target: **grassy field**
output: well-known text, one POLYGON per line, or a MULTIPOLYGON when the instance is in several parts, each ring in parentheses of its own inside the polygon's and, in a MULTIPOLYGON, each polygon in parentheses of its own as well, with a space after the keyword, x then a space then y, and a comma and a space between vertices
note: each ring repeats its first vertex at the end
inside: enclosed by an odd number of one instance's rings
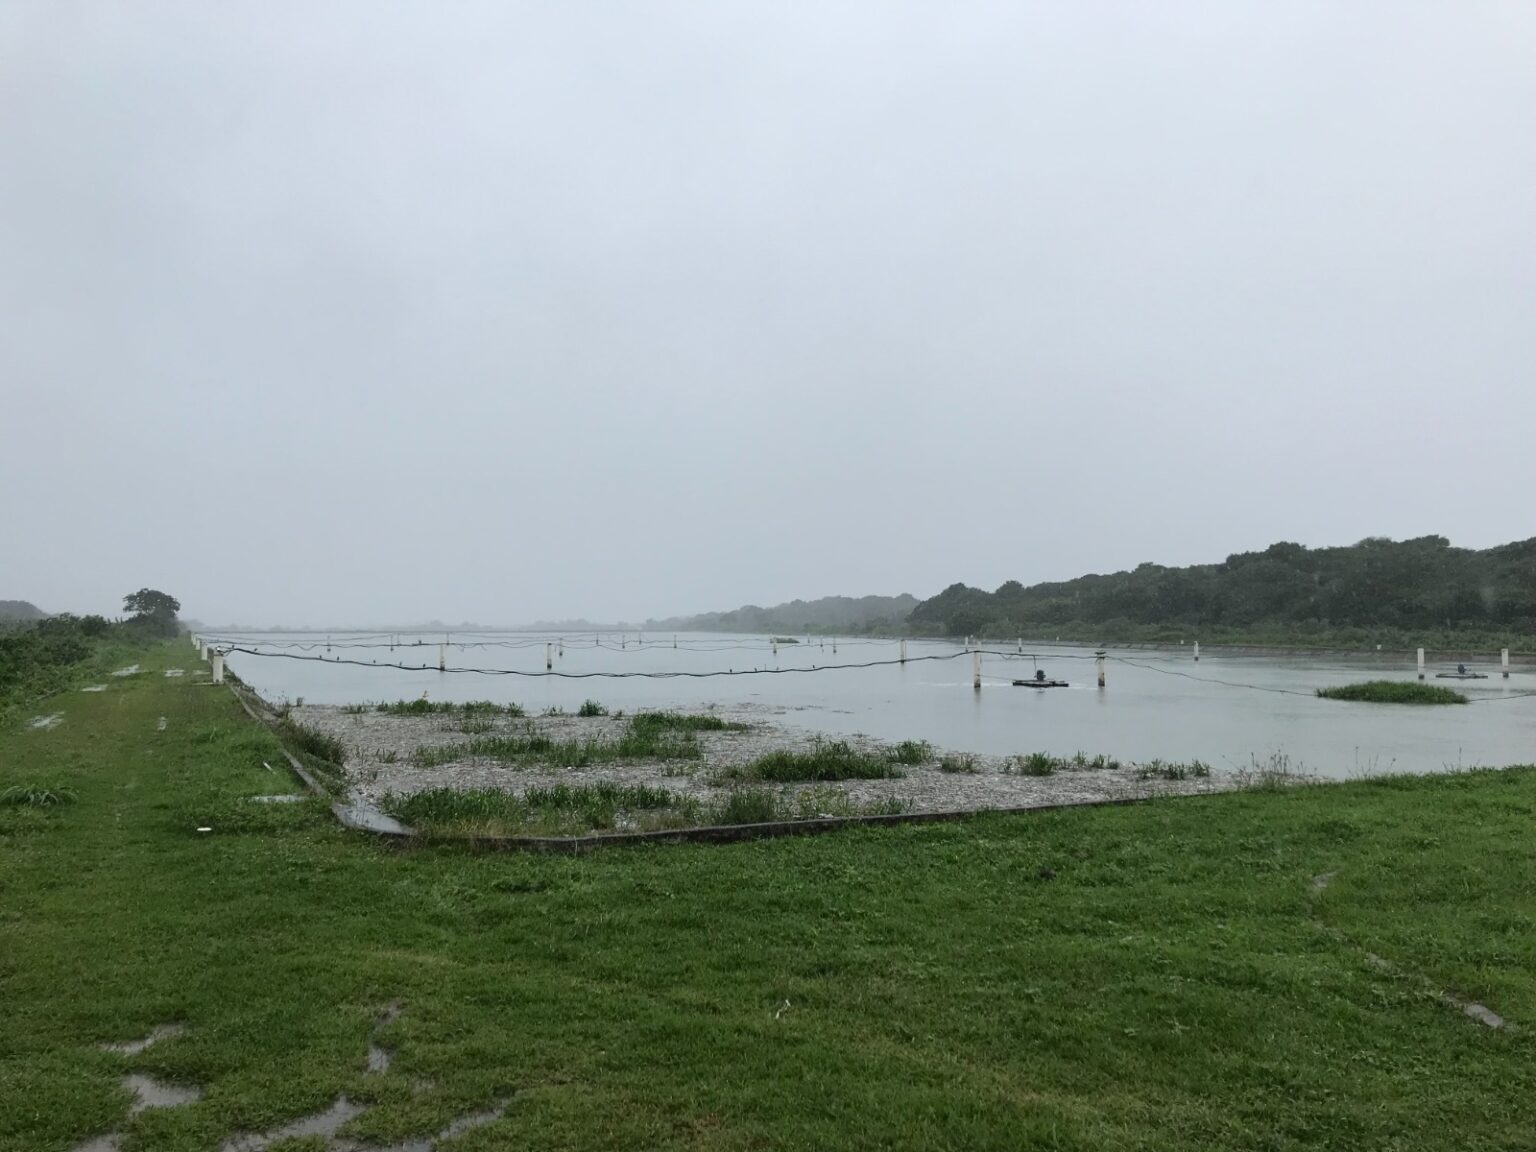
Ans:
POLYGON ((403 852, 335 826, 322 803, 255 805, 248 797, 291 789, 271 734, 247 720, 227 691, 160 675, 165 666, 193 667, 189 648, 181 643, 143 654, 144 674, 36 706, 64 717, 53 730, 28 729, 25 712, 0 731, 0 787, 73 796, 56 805, 0 805, 0 1150, 62 1152, 93 1133, 121 1131, 126 1151, 201 1152, 347 1099, 369 1106, 344 1131, 378 1147, 436 1132, 462 1114, 506 1102, 502 1117, 441 1145, 442 1150, 570 1149, 1530 1149, 1536 1116, 1536 770, 1400 779, 719 846, 669 845, 570 858, 475 854, 433 845, 403 852), (129 1071, 202 1088, 199 1102, 129 1115, 129 1071), (1485 1004, 1516 1026, 1489 1030, 1441 998, 1444 991, 1485 1004), (185 1030, 132 1057, 100 1050, 174 1022, 185 1030), (394 1053, 387 1072, 367 1072, 371 1039, 394 1053))

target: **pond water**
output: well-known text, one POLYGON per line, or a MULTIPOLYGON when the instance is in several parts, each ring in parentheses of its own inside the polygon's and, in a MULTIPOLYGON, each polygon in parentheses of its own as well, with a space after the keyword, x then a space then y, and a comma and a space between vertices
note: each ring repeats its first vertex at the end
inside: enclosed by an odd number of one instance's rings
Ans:
POLYGON ((552 706, 572 711, 590 697, 613 709, 716 705, 782 712, 780 722, 834 735, 865 734, 887 740, 922 739, 948 750, 1002 755, 1031 752, 1106 754, 1130 761, 1198 759, 1232 771, 1284 757, 1291 769, 1329 777, 1536 762, 1536 694, 1536 671, 1518 664, 1504 681, 1494 653, 1466 662, 1489 679, 1449 683, 1475 701, 1469 706, 1423 707, 1337 702, 1313 697, 1315 688, 1378 678, 1415 680, 1412 658, 1393 656, 1284 656, 1205 652, 1197 663, 1189 650, 1110 650, 1106 689, 1097 689, 1091 648, 1037 644, 986 643, 981 692, 972 690, 972 656, 953 642, 908 641, 909 663, 899 664, 898 640, 837 639, 810 637, 774 650, 769 637, 713 634, 602 634, 448 633, 447 673, 436 670, 442 634, 270 634, 215 637, 220 643, 267 653, 230 652, 228 666, 268 700, 336 704, 406 699, 516 701, 532 713, 552 706), (1012 686, 1012 679, 1032 677, 1037 667, 1069 686, 1044 690, 1012 686), (554 677, 543 677, 547 644, 555 644, 554 677), (731 672, 708 678, 680 674, 731 672))

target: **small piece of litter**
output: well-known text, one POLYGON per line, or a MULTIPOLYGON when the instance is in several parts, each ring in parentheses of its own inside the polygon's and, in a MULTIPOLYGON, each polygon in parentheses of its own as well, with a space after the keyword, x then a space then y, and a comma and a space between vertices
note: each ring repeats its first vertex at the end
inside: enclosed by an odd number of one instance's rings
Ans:
POLYGON ((785 999, 780 1007, 776 1011, 774 1014, 774 1019, 780 1019, 784 1013, 790 1009, 792 1003, 787 999, 785 999))
POLYGON ((212 830, 212 828, 208 826, 197 827, 196 832, 201 833, 210 833, 212 830))
POLYGON ((103 684, 96 685, 93 685, 82 688, 81 691, 87 693, 94 693, 103 692, 107 689, 107 685, 103 684))
POLYGON ((35 730, 50 730, 58 726, 62 721, 63 713, 55 713, 45 716, 34 717, 29 722, 29 727, 35 730))
POLYGON ((124 677, 137 674, 139 670, 139 665, 134 664, 110 673, 115 677, 124 677))
POLYGON ((164 717, 159 717, 156 728, 157 731, 164 731, 167 726, 167 719, 164 717))
POLYGON ((275 770, 267 762, 263 761, 263 767, 270 773, 274 773, 275 775, 275 770))
POLYGON ((182 677, 184 674, 184 670, 180 668, 173 668, 171 669, 167 669, 164 674, 166 678, 173 678, 182 677))
POLYGON ((292 793, 288 794, 258 795, 250 798, 252 803, 276 804, 299 803, 305 798, 302 794, 292 793))

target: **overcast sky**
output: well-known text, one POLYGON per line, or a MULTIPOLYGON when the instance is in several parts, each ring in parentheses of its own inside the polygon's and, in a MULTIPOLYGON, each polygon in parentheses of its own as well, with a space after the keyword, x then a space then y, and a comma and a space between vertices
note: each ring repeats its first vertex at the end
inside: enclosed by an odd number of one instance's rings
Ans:
POLYGON ((1514 3, 761 3, 72 3, 0 4, 0 594, 57 610, 112 612, 142 584, 173 591, 200 620, 318 624, 644 617, 832 594, 933 593, 955 580, 985 587, 1135 566, 1213 561, 1284 538, 1314 545, 1438 533, 1471 547, 1536 535, 1536 4, 1514 3))

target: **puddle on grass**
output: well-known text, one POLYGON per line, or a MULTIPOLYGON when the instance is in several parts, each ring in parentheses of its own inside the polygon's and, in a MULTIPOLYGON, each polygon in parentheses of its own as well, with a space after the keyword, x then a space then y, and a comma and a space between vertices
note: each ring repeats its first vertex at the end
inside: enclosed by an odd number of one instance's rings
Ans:
POLYGON ((332 1140, 343 1125, 363 1112, 364 1106, 353 1103, 342 1095, 327 1109, 263 1133, 247 1134, 234 1137, 220 1146, 219 1152, 260 1152, 279 1141, 318 1136, 332 1140))
POLYGON ((116 1054, 131 1056, 139 1054, 160 1041, 181 1035, 185 1030, 184 1026, 176 1024, 156 1026, 147 1036, 138 1040, 115 1043, 107 1043, 100 1045, 102 1050, 116 1054))
POLYGON ((164 675, 167 678, 177 678, 181 677, 185 674, 185 670, 180 668, 173 668, 165 670, 164 675))
POLYGON ((157 720, 156 731, 164 731, 167 726, 167 718, 162 716, 157 720))
POLYGON ((1321 891, 1325 889, 1338 874, 1335 872, 1328 872, 1314 876, 1312 880, 1312 886, 1315 891, 1321 891))
POLYGON ((123 1078, 123 1086, 135 1094, 136 1099, 130 1108, 130 1114, 136 1114, 147 1109, 175 1107, 196 1102, 202 1097, 202 1089, 192 1086, 169 1084, 141 1074, 131 1074, 123 1078))
POLYGON ((58 726, 63 720, 63 713, 54 713, 46 716, 33 717, 29 722, 29 728, 36 730, 50 730, 58 726))
POLYGON ((106 691, 108 685, 102 684, 98 684, 84 687, 80 691, 87 693, 97 693, 106 691))
POLYGON ((121 1146, 120 1142, 121 1138, 118 1134, 112 1133, 93 1138, 75 1146, 72 1152, 120 1152, 121 1146))
POLYGON ((285 804, 302 802, 305 798, 304 794, 294 793, 287 794, 259 795, 250 797, 250 802, 265 804, 285 804))
POLYGON ((1462 1010, 1466 1015, 1490 1028, 1501 1029, 1505 1027, 1504 1019, 1480 1003, 1472 1002, 1463 1005, 1462 1010))
POLYGON ((140 669, 139 664, 133 664, 118 670, 110 674, 115 677, 124 677, 134 675, 138 673, 140 669))
POLYGON ((370 1045, 368 1050, 367 1065, 367 1072, 376 1074, 386 1072, 390 1068, 391 1055, 390 1051, 377 1045, 370 1045))

